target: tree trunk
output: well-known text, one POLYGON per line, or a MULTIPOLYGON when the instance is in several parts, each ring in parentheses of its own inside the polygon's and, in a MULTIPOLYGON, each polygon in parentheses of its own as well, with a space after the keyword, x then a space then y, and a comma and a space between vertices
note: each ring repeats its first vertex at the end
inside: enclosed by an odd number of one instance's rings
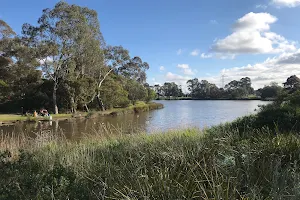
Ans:
POLYGON ((71 111, 76 114, 76 107, 74 97, 71 97, 71 111))
POLYGON ((105 111, 104 105, 100 97, 100 94, 99 94, 96 96, 99 108, 101 111, 105 111))
POLYGON ((54 86, 53 91, 53 101, 54 113, 57 114, 58 114, 57 99, 57 98, 56 94, 57 90, 56 86, 54 86))
POLYGON ((88 108, 87 104, 84 104, 84 106, 87 112, 89 112, 89 108, 88 108))

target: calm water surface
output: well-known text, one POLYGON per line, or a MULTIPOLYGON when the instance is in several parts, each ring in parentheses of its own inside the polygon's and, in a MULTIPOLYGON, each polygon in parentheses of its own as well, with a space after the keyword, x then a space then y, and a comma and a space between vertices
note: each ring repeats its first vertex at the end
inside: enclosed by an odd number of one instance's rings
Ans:
POLYGON ((17 133, 23 132, 33 136, 37 133, 42 131, 57 132, 63 132, 67 138, 80 138, 86 133, 94 132, 103 128, 107 128, 113 132, 121 130, 128 132, 128 133, 138 131, 147 131, 148 133, 173 129, 180 128, 195 127, 202 128, 220 124, 220 123, 229 122, 239 117, 254 113, 258 106, 267 104, 270 102, 257 101, 253 100, 249 101, 216 101, 196 101, 188 100, 186 101, 159 101, 159 103, 165 104, 163 109, 137 114, 132 114, 113 117, 100 117, 92 119, 72 119, 48 122, 21 123, 17 123, 13 125, 0 126, 0 134, 17 133))

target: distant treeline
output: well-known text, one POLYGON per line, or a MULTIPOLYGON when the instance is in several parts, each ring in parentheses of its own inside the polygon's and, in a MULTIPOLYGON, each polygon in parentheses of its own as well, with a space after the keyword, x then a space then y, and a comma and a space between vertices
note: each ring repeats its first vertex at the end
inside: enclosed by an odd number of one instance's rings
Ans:
POLYGON ((251 79, 248 77, 241 78, 240 80, 234 80, 226 84, 224 88, 218 88, 214 83, 210 83, 206 80, 202 80, 200 81, 196 78, 187 81, 187 85, 189 93, 183 94, 181 86, 173 82, 165 82, 162 86, 158 85, 154 85, 153 88, 157 94, 159 99, 176 99, 180 100, 195 99, 256 99, 271 100, 277 98, 281 94, 283 90, 287 91, 292 92, 300 88, 300 79, 296 75, 292 75, 294 76, 289 77, 285 83, 283 83, 284 87, 282 87, 277 83, 272 83, 261 88, 255 91, 252 87, 251 79))
POLYGON ((150 66, 138 56, 130 57, 129 51, 121 46, 110 46, 105 43, 100 28, 97 12, 88 8, 69 4, 62 0, 52 9, 44 9, 42 14, 38 21, 37 25, 23 24, 21 35, 17 35, 6 22, 0 19, 0 112, 11 112, 31 110, 45 108, 57 113, 59 109, 63 111, 74 111, 81 109, 98 108, 102 110, 113 107, 125 107, 139 100, 149 101, 155 98, 155 93, 146 82, 146 71, 150 66))

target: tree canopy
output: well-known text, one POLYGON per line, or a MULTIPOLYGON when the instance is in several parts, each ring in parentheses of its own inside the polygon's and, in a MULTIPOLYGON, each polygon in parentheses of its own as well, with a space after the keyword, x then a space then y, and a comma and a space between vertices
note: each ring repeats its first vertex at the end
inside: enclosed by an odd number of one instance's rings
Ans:
POLYGON ((22 34, 17 36, 11 27, 1 19, 0 21, 0 108, 18 110, 22 107, 27 110, 39 109, 43 107, 57 113, 61 110, 75 112, 78 108, 87 110, 91 107, 102 109, 126 106, 139 100, 145 100, 149 101, 155 97, 151 88, 145 86, 147 76, 146 72, 149 68, 149 64, 145 62, 138 56, 131 57, 128 50, 121 46, 107 46, 101 32, 97 12, 91 9, 60 1, 52 8, 44 9, 41 16, 37 21, 37 25, 24 24, 22 28, 22 34))

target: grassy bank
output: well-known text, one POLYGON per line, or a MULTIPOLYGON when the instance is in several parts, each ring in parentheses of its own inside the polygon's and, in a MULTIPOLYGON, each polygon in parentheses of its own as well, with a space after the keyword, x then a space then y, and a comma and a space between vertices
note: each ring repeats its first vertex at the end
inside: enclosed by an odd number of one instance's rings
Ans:
POLYGON ((249 96, 251 97, 237 98, 200 98, 184 97, 160 97, 155 100, 262 100, 271 101, 275 99, 263 99, 259 97, 253 96, 249 96))
MULTIPOLYGON (((6 122, 21 121, 25 121, 38 120, 42 120, 47 119, 42 117, 35 118, 31 116, 26 116, 14 114, 0 114, 0 122, 6 122)), ((72 117, 72 114, 52 114, 53 119, 70 118, 72 117)))
MULTIPOLYGON (((102 112, 96 111, 91 111, 90 113, 82 112, 77 113, 76 115, 72 114, 51 114, 52 118, 55 119, 63 119, 77 117, 89 117, 101 115, 101 116, 116 115, 126 114, 130 113, 134 113, 143 112, 151 110, 163 108, 163 105, 159 103, 155 103, 153 102, 147 103, 139 101, 134 105, 130 105, 129 107, 125 108, 115 108, 107 110, 102 112)), ((48 118, 40 117, 35 118, 31 116, 26 116, 14 114, 0 114, 0 122, 6 122, 27 121, 33 121, 44 120, 48 120, 48 118)))
POLYGON ((222 127, 216 127, 212 129, 202 131, 194 129, 171 131, 164 134, 114 135, 106 135, 102 131, 95 135, 90 135, 78 143, 70 143, 62 137, 44 134, 39 136, 34 140, 29 140, 25 137, 19 136, 17 140, 3 137, 0 145, 2 150, 7 149, 10 151, 3 152, 0 157, 1 178, 0 183, 0 199, 208 199, 300 199, 299 189, 300 177, 299 165, 300 161, 300 137, 295 134, 281 134, 276 136, 273 132, 266 129, 257 131, 250 136, 244 137, 235 130, 222 127))
POLYGON ((300 92, 290 96, 284 100, 262 107, 260 112, 256 115, 244 117, 233 122, 203 130, 196 129, 176 130, 165 133, 127 135, 120 132, 114 135, 105 127, 96 133, 86 135, 81 141, 71 142, 65 139, 64 135, 54 135, 48 132, 39 134, 34 140, 23 135, 11 136, 1 136, 0 141, 0 164, 1 173, 0 186, 0 199, 126 199, 130 200, 147 199, 187 199, 224 200, 241 199, 245 200, 256 199, 262 200, 269 199, 295 200, 300 199, 300 128, 297 124, 300 118, 299 105, 300 92))
POLYGON ((153 102, 147 103, 140 101, 139 101, 134 105, 130 105, 129 107, 123 108, 115 108, 102 112, 95 113, 104 116, 111 115, 115 116, 116 115, 128 114, 133 113, 146 112, 152 110, 159 109, 163 108, 163 104, 153 102))

